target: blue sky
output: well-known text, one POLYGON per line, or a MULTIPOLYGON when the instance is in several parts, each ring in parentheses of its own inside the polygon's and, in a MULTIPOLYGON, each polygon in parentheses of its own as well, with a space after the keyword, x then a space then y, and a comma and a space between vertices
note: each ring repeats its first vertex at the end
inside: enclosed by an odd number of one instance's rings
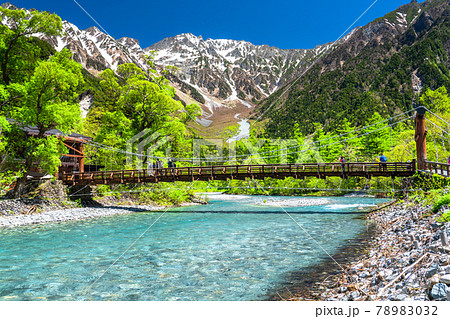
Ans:
MULTIPOLYGON (((116 38, 126 36, 138 39, 144 48, 167 37, 189 32, 206 38, 243 40, 258 44, 266 44, 284 49, 299 48, 312 48, 316 45, 334 41, 376 0, 347 0, 337 1, 325 0, 319 1, 309 0, 285 1, 247 0, 210 1, 173 0, 147 1, 129 0, 125 1, 107 0, 75 0, 86 9, 110 35, 116 38)), ((19 7, 50 11, 75 24, 82 29, 94 26, 95 22, 91 20, 73 0, 10 0, 11 3, 19 7)), ((411 0, 378 0, 373 6, 354 26, 364 25, 410 1, 411 0)))

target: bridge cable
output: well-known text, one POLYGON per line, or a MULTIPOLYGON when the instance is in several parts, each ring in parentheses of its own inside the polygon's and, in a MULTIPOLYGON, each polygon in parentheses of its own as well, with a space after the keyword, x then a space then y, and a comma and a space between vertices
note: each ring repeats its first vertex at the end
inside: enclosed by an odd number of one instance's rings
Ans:
MULTIPOLYGON (((280 205, 278 205, 281 210, 283 210, 286 215, 295 222, 312 241, 333 260, 342 270, 343 271, 345 272, 345 270, 320 244, 317 240, 316 241, 303 226, 295 219, 280 205)), ((265 191, 257 181, 255 181, 255 184, 259 187, 265 192, 267 196, 273 200, 273 197, 268 193, 270 192, 265 191)))
MULTIPOLYGON (((444 133, 448 134, 450 137, 450 133, 443 129, 441 127, 430 120, 428 119, 424 119, 428 122, 440 130, 444 133)), ((448 141, 450 141, 450 139, 443 136, 442 137, 442 138, 448 141)))
MULTIPOLYGON (((128 247, 105 271, 93 282, 91 284, 86 290, 86 292, 91 289, 93 285, 99 281, 111 268, 137 243, 159 220, 162 217, 166 214, 169 208, 169 207, 148 227, 131 245, 128 246, 128 247)), ((187 192, 190 188, 191 184, 186 190, 187 192)), ((182 195, 184 195, 184 191, 179 197, 181 198, 182 195)))
POLYGON ((450 126, 450 123, 449 123, 438 115, 433 112, 426 107, 423 108, 428 111, 428 112, 436 117, 445 123, 450 126))
MULTIPOLYGON (((391 121, 391 120, 414 111, 415 110, 410 110, 373 124, 364 126, 342 134, 339 134, 339 138, 340 137, 366 129, 387 121, 391 121)), ((103 144, 93 141, 86 143, 86 144, 94 147, 111 150, 117 152, 129 155, 143 156, 143 154, 125 151, 103 144)), ((325 141, 336 138, 338 136, 330 136, 330 137, 309 143, 298 145, 277 150, 278 151, 293 149, 319 143, 325 141)), ((198 160, 203 158, 173 158, 182 161, 192 161, 196 159, 198 160)), ((254 153, 250 155, 248 154, 237 155, 236 157, 239 158, 253 156, 254 153)), ((373 131, 365 133, 368 134, 379 131, 379 130, 392 125, 392 124, 386 126, 373 131)), ((256 154, 264 154, 273 153, 273 149, 272 151, 259 152, 256 154)), ((223 157, 218 157, 204 158, 205 159, 214 160, 212 159, 226 158, 222 156, 223 157)), ((410 119, 411 117, 406 118, 406 119, 399 121, 394 124, 410 119)), ((152 156, 152 158, 161 158, 166 159, 169 157, 156 157, 152 156)), ((341 140, 339 141, 346 141, 354 138, 341 140)), ((297 153, 290 153, 285 155, 296 154, 297 153)), ((329 143, 325 145, 330 145, 329 143)), ((360 137, 361 135, 357 136, 360 137)))
MULTIPOLYGON (((375 130, 362 134, 342 140, 337 141, 332 143, 317 146, 318 149, 323 148, 329 147, 329 146, 333 145, 347 141, 359 138, 364 136, 387 128, 389 126, 384 126, 375 130)), ((284 155, 301 154, 311 151, 309 149, 307 150, 303 150, 284 154, 284 155)), ((404 119, 396 122, 392 124, 397 124, 413 118, 415 116, 411 116, 409 117, 404 119)), ((278 157, 278 155, 274 155, 272 156, 262 156, 260 157, 266 159, 271 158, 278 157)), ((255 153, 252 154, 248 155, 243 155, 240 157, 248 157, 255 156, 255 153)), ((203 158, 209 160, 221 158, 226 158, 224 157, 218 157, 214 158, 203 158)), ((295 147, 297 147, 301 146, 308 145, 308 144, 304 144, 300 145, 295 147)), ((321 141, 317 141, 309 144, 311 144, 313 144, 316 143, 321 141)), ((261 153, 256 153, 257 154, 263 154, 261 153)))

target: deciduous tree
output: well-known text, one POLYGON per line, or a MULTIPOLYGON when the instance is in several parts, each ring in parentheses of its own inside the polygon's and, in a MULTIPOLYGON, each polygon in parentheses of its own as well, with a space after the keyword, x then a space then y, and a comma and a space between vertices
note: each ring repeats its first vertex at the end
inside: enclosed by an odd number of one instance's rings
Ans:
POLYGON ((59 157, 63 150, 62 141, 54 136, 46 136, 47 131, 55 129, 67 134, 81 125, 79 104, 77 100, 79 87, 83 82, 80 65, 71 59, 71 53, 65 49, 48 60, 39 63, 29 81, 24 84, 26 96, 21 99, 21 104, 14 111, 14 116, 19 126, 35 126, 38 130, 37 136, 29 137, 25 142, 24 153, 25 163, 23 167, 25 174, 19 179, 15 189, 15 196, 19 196, 26 181, 27 175, 31 168, 36 165, 52 175, 60 164, 59 157))

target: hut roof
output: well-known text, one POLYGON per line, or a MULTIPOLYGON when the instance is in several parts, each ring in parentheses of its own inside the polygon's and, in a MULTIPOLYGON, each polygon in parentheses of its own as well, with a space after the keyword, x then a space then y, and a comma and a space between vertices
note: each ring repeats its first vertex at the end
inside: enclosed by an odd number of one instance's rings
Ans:
MULTIPOLYGON (((76 133, 72 133, 68 134, 62 132, 56 129, 55 129, 50 130, 45 132, 45 136, 58 136, 63 137, 67 140, 71 140, 78 141, 84 143, 86 143, 93 140, 93 138, 76 133)), ((35 126, 23 126, 19 123, 13 119, 6 119, 11 123, 15 123, 19 125, 20 129, 26 133, 26 134, 31 136, 40 134, 39 133, 39 129, 35 126)))

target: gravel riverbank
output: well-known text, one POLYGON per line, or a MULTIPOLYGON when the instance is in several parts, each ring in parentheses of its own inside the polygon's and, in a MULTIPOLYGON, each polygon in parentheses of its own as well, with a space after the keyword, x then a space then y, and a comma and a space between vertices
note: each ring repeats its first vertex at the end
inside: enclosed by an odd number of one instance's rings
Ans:
POLYGON ((443 233, 450 237, 450 223, 442 224, 435 221, 438 215, 429 213, 431 207, 421 207, 407 202, 403 202, 368 214, 367 218, 369 223, 374 223, 376 228, 375 234, 364 247, 365 251, 343 265, 344 271, 338 271, 333 274, 314 283, 313 294, 308 296, 293 297, 289 299, 302 299, 355 301, 362 300, 419 301, 434 300, 450 300, 450 246, 444 246, 441 238, 443 233))
POLYGON ((64 209, 51 211, 40 213, 6 215, 0 216, 0 227, 11 227, 45 223, 70 221, 110 216, 114 215, 127 214, 135 212, 155 211, 163 209, 165 207, 149 206, 112 206, 108 207, 94 208, 88 207, 64 209))
MULTIPOLYGON (((140 212, 157 211, 165 210, 169 206, 145 205, 129 205, 110 203, 101 205, 93 201, 90 206, 84 207, 63 207, 57 203, 46 205, 38 205, 35 201, 23 200, 4 200, 0 202, 0 227, 12 227, 46 223, 57 222, 61 222, 79 220, 140 212)), ((177 206, 187 206, 205 204, 200 199, 193 202, 183 203, 177 206)))

